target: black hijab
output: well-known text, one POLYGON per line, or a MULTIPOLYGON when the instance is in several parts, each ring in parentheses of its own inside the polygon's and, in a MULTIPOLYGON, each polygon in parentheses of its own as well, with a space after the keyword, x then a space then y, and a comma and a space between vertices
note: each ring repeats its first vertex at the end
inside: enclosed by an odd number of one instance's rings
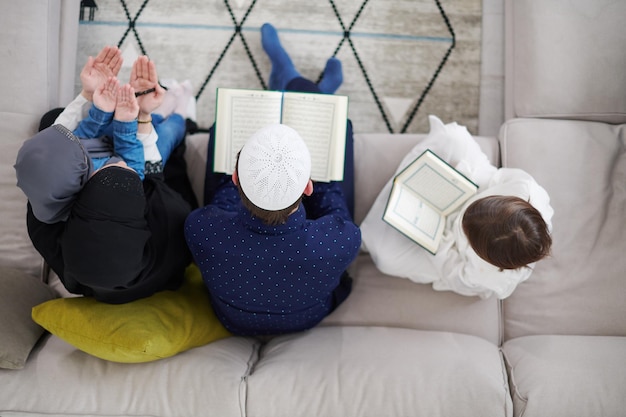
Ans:
POLYGON ((146 202, 142 183, 139 177, 134 171, 117 166, 108 166, 96 172, 87 182, 79 194, 66 225, 61 244, 65 268, 64 275, 67 280, 78 282, 82 286, 92 289, 94 296, 106 299, 105 292, 123 292, 133 287, 150 261, 147 246, 151 234, 144 216, 146 202))
POLYGON ((167 186, 159 175, 148 175, 142 183, 135 171, 116 166, 110 166, 97 171, 87 183, 78 197, 61 238, 61 245, 64 268, 63 282, 66 287, 79 289, 79 293, 93 296, 100 301, 117 304, 131 301, 148 296, 158 291, 178 288, 182 282, 185 269, 192 259, 184 238, 184 222, 191 209, 181 196, 167 186))

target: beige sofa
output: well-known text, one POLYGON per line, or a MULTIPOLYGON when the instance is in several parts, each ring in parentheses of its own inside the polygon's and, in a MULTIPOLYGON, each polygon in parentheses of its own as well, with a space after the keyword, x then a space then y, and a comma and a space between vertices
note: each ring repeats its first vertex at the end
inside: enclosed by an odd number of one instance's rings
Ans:
MULTIPOLYGON (((334 417, 367 416, 522 416, 527 417, 626 416, 626 155, 626 55, 622 52, 626 41, 626 3, 620 0, 506 0, 506 121, 498 138, 478 138, 493 162, 526 169, 549 191, 554 209, 554 250, 551 258, 540 262, 531 278, 503 302, 462 296, 381 274, 364 252, 353 265, 354 289, 347 301, 317 328, 262 343, 254 338, 230 337, 157 361, 138 364, 111 363, 85 354, 55 336, 43 335, 20 369, 0 369, 0 416, 63 416, 323 416, 334 417)), ((22 271, 24 280, 36 278, 42 262, 29 244, 24 225, 25 200, 16 187, 12 165, 21 142, 35 132, 40 114, 70 99, 72 87, 62 77, 74 72, 64 66, 75 57, 75 26, 65 17, 77 15, 77 1, 32 1, 14 2, 0 17, 0 30, 6 45, 1 51, 0 154, 0 272, 22 271)), ((423 136, 359 133, 355 136, 356 184, 356 221, 360 221, 406 151, 423 136)), ((189 136, 187 158, 194 188, 200 196, 207 135, 189 136)), ((9 336, 0 334, 3 346, 9 336)))

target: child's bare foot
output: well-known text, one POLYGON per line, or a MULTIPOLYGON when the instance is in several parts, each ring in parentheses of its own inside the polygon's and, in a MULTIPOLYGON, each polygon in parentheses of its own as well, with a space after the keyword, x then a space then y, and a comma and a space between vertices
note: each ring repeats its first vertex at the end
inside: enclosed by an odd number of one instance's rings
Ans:
POLYGON ((139 105, 135 96, 135 90, 128 84, 125 85, 118 88, 117 101, 115 109, 114 119, 120 121, 126 122, 135 120, 137 118, 139 111, 139 105))
POLYGON ((119 86, 119 80, 115 77, 109 77, 106 81, 95 90, 93 94, 93 102, 96 107, 101 110, 105 112, 113 112, 116 107, 117 98, 119 86))

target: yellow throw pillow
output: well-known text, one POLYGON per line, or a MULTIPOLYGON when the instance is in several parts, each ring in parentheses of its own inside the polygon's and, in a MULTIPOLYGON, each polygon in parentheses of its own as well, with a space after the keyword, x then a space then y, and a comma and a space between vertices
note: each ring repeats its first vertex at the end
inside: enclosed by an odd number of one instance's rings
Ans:
POLYGON ((190 265, 186 271, 185 282, 177 291, 163 291, 146 298, 123 304, 114 305, 99 302, 91 297, 66 298, 51 300, 35 306, 32 310, 32 319, 48 331, 84 352, 105 360, 127 363, 147 362, 168 357, 231 335, 218 320, 212 308, 207 290, 203 284, 200 272, 195 265, 190 265))

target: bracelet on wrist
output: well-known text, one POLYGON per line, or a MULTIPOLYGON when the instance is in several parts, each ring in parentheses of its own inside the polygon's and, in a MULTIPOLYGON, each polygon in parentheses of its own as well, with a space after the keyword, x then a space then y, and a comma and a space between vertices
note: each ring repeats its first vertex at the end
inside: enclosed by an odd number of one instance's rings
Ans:
POLYGON ((137 121, 139 124, 143 124, 150 123, 152 122, 152 118, 151 118, 147 120, 141 120, 137 119, 137 121))

